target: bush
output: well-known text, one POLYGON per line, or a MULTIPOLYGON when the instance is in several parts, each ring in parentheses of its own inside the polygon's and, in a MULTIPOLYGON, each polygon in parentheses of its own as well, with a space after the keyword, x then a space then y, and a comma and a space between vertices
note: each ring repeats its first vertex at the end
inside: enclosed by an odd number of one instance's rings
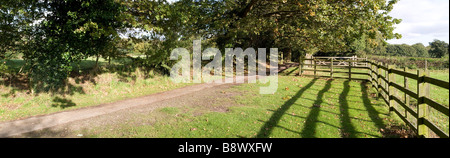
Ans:
POLYGON ((410 69, 417 69, 417 66, 415 64, 411 64, 407 66, 409 70, 410 69))
POLYGON ((6 73, 7 75, 8 70, 8 66, 6 65, 6 61, 1 61, 0 59, 0 77, 3 77, 6 73))
POLYGON ((374 60, 378 62, 386 63, 389 65, 395 65, 398 67, 407 67, 411 69, 424 69, 425 67, 425 61, 427 61, 427 63, 428 69, 433 70, 449 69, 449 62, 447 57, 447 59, 441 58, 432 58, 412 57, 391 57, 375 56, 371 56, 373 57, 369 57, 369 59, 374 60))

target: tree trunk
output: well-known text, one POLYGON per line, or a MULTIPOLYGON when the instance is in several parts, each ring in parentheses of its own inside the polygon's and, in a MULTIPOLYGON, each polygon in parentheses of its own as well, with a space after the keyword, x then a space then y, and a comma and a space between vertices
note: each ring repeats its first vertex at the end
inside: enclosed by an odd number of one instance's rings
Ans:
POLYGON ((292 62, 291 58, 292 60, 292 49, 290 48, 288 48, 283 51, 284 61, 287 62, 292 62))
POLYGON ((237 15, 241 18, 242 18, 246 17, 258 0, 251 0, 249 4, 244 8, 244 10, 237 15))
POLYGON ((98 63, 100 55, 97 55, 96 58, 95 67, 94 65, 93 72, 96 73, 98 69, 98 63))

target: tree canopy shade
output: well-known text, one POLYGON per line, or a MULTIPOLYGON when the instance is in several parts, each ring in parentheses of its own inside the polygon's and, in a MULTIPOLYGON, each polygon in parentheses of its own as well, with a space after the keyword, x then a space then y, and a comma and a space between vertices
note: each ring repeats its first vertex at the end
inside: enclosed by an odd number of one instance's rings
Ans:
POLYGON ((317 49, 324 52, 344 52, 350 50, 350 44, 360 39, 363 35, 367 35, 367 39, 375 39, 378 34, 384 39, 400 38, 400 34, 393 34, 394 24, 398 24, 400 20, 394 19, 388 15, 397 1, 373 0, 366 1, 354 0, 330 0, 326 1, 322 0, 248 0, 241 1, 233 0, 207 0, 203 1, 181 0, 173 4, 184 8, 183 10, 188 11, 185 15, 189 21, 181 20, 187 26, 193 26, 191 30, 205 38, 213 38, 220 48, 229 47, 276 47, 282 49, 302 50, 317 49))
POLYGON ((73 63, 92 56, 101 57, 107 57, 116 56, 120 51, 130 49, 129 41, 135 44, 133 49, 147 56, 140 63, 145 66, 165 70, 169 70, 173 62, 169 60, 170 53, 174 48, 181 47, 190 48, 193 39, 202 39, 204 44, 219 47, 219 49, 240 47, 245 48, 278 48, 288 56, 295 52, 299 55, 312 50, 323 52, 356 52, 369 49, 376 50, 386 39, 399 38, 399 34, 393 33, 394 25, 401 21, 388 16, 397 0, 254 0, 180 0, 171 4, 164 0, 6 0, 2 0, 0 8, 0 38, 0 53, 14 48, 23 53, 30 72, 33 83, 36 87, 46 87, 47 90, 56 88, 64 82, 72 68, 73 63), (149 34, 144 37, 134 37, 129 40, 120 39, 118 34, 128 29, 137 29, 144 30, 149 34))

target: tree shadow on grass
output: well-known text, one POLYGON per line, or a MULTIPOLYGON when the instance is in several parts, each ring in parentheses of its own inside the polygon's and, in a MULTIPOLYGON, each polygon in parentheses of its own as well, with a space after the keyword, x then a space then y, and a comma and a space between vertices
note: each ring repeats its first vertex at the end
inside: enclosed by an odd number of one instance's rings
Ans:
POLYGON ((117 74, 118 80, 121 82, 135 82, 141 76, 145 79, 152 78, 154 77, 153 73, 168 74, 167 72, 164 72, 152 66, 146 65, 146 60, 138 57, 136 58, 128 56, 115 59, 113 59, 120 62, 120 64, 109 64, 105 62, 99 62, 98 67, 95 67, 95 61, 87 60, 82 61, 82 65, 88 65, 75 70, 73 77, 79 78, 75 81, 78 82, 84 83, 88 81, 96 85, 95 77, 102 74, 106 73, 117 74), (141 72, 139 77, 136 73, 138 69, 141 72))
POLYGON ((302 96, 304 92, 313 86, 317 80, 318 79, 313 79, 313 80, 297 92, 291 99, 287 101, 276 111, 274 113, 269 120, 265 122, 265 123, 261 128, 258 133, 256 137, 259 138, 268 138, 272 132, 275 126, 276 128, 278 124, 278 123, 283 115, 284 115, 295 102, 297 100, 302 96))
POLYGON ((354 126, 352 125, 350 116, 349 111, 349 106, 347 98, 350 91, 350 87, 349 82, 348 80, 343 83, 343 90, 339 97, 340 111, 341 115, 340 113, 341 129, 341 137, 344 138, 355 138, 356 136, 357 131, 356 131, 354 126))
POLYGON ((290 71, 285 74, 286 76, 290 76, 293 72, 298 71, 299 68, 297 67, 295 68, 294 69, 290 71))
POLYGON ((332 80, 327 80, 327 81, 324 88, 318 92, 320 93, 317 94, 317 98, 311 107, 310 106, 311 109, 307 117, 306 116, 306 121, 300 135, 301 135, 302 138, 313 138, 316 132, 316 127, 318 122, 318 118, 320 111, 321 105, 323 102, 323 97, 324 93, 330 90, 331 86, 332 80))
MULTIPOLYGON (((368 89, 365 82, 361 82, 360 86, 361 88, 362 94, 362 98, 364 105, 369 115, 369 116, 373 122, 374 122, 378 129, 384 128, 387 125, 385 125, 380 117, 381 114, 382 116, 382 113, 381 113, 374 108, 369 98, 368 89)), ((383 115, 387 115, 389 114, 385 114, 383 115)))
POLYGON ((380 118, 381 115, 388 116, 390 115, 387 113, 381 113, 377 110, 375 109, 373 104, 371 102, 369 96, 368 88, 365 82, 362 82, 360 85, 362 93, 362 99, 365 107, 372 122, 374 122, 378 130, 381 130, 382 134, 384 138, 412 138, 417 137, 413 130, 412 130, 404 124, 400 125, 396 124, 387 126, 383 121, 381 117, 380 118))
MULTIPOLYGON (((120 64, 115 64, 107 65, 106 62, 99 62, 97 67, 95 67, 96 62, 92 60, 83 60, 72 65, 75 68, 68 75, 75 80, 75 84, 67 83, 49 89, 44 87, 46 85, 41 85, 37 84, 33 90, 30 80, 30 76, 26 75, 25 70, 23 72, 19 72, 19 69, 26 63, 22 60, 14 60, 15 66, 10 69, 14 69, 12 73, 3 78, 0 78, 0 85, 4 85, 6 87, 11 87, 11 90, 7 93, 0 93, 0 97, 15 97, 17 92, 23 92, 29 94, 34 93, 36 96, 40 93, 48 93, 66 95, 72 95, 76 93, 84 94, 83 87, 77 85, 81 83, 85 83, 89 82, 95 85, 97 84, 96 77, 102 74, 107 73, 116 73, 118 77, 120 82, 136 82, 138 76, 134 73, 138 69, 142 70, 140 74, 146 79, 155 77, 149 72, 154 70, 154 68, 142 66, 142 59, 135 58, 129 57, 123 57, 120 64)), ((39 79, 34 80, 39 82, 39 79)))
POLYGON ((50 106, 55 107, 61 107, 59 108, 63 109, 67 108, 72 107, 77 105, 71 100, 63 98, 57 97, 56 96, 53 100, 53 104, 50 106))
POLYGON ((67 137, 69 133, 68 131, 62 130, 55 130, 51 128, 46 128, 44 129, 38 130, 25 133, 16 136, 14 137, 22 138, 20 137, 27 138, 60 138, 67 137))

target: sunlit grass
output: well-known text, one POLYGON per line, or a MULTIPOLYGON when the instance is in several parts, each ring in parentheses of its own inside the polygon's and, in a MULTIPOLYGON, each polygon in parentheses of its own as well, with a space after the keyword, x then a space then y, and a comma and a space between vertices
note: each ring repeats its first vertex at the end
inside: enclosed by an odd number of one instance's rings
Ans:
POLYGON ((286 138, 301 137, 335 138, 340 137, 358 137, 362 138, 383 137, 382 131, 392 126, 400 124, 397 118, 388 116, 388 111, 382 100, 378 101, 370 97, 366 92, 367 86, 360 82, 341 80, 331 80, 304 78, 289 76, 280 76, 278 90, 275 94, 265 95, 259 94, 259 88, 263 84, 243 84, 228 90, 244 92, 244 95, 235 96, 233 100, 238 106, 230 107, 228 112, 210 112, 199 116, 193 115, 198 109, 194 106, 163 109, 147 114, 138 116, 140 121, 143 117, 147 120, 159 120, 147 125, 139 125, 127 123, 103 127, 98 127, 89 131, 84 135, 90 137, 153 137, 184 138, 188 137, 201 138, 266 137, 286 138))

